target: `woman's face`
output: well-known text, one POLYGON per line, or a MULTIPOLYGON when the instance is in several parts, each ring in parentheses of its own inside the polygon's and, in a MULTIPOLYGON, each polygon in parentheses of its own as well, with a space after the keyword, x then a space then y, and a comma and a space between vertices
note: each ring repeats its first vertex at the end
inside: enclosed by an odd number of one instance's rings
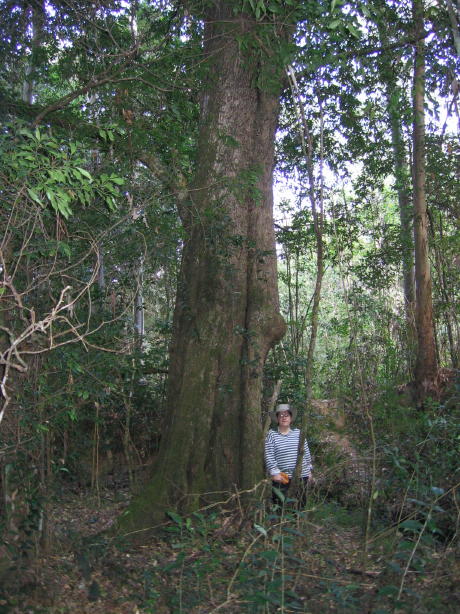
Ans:
POLYGON ((292 419, 291 413, 288 411, 282 411, 277 413, 279 427, 280 426, 290 426, 292 419))

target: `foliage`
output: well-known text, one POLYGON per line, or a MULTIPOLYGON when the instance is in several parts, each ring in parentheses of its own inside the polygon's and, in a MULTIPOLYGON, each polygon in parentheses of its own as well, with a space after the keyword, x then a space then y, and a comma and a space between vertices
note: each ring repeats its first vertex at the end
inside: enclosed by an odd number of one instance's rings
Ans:
POLYGON ((71 206, 79 205, 86 206, 100 199, 113 211, 116 206, 116 199, 120 197, 118 187, 125 181, 114 174, 109 175, 102 173, 94 178, 85 167, 86 163, 81 154, 82 148, 81 144, 63 141, 42 133, 38 126, 33 132, 24 125, 20 126, 4 126, 0 144, 0 159, 2 166, 4 187, 2 191, 3 204, 7 206, 20 198, 30 199, 44 209, 48 206, 67 219, 72 213, 71 206))
POLYGON ((287 611, 338 612, 359 612, 366 609, 378 612, 390 612, 396 605, 403 612, 411 612, 416 607, 422 614, 435 611, 455 612, 449 569, 453 558, 434 543, 421 546, 415 564, 416 572, 408 575, 403 590, 399 596, 401 573, 393 563, 407 547, 409 531, 397 546, 381 537, 367 554, 364 569, 360 563, 363 553, 359 518, 337 504, 325 503, 315 493, 310 496, 308 508, 301 513, 287 506, 282 513, 259 506, 252 509, 250 518, 215 509, 204 509, 190 516, 182 516, 172 511, 162 530, 152 539, 144 540, 141 548, 91 535, 93 524, 100 525, 107 521, 108 503, 112 506, 121 493, 118 487, 118 495, 113 491, 105 492, 101 507, 88 497, 82 505, 82 497, 64 498, 56 522, 60 532, 79 510, 80 524, 76 525, 87 537, 66 534, 66 546, 72 554, 62 550, 40 559, 40 587, 23 587, 20 593, 15 591, 19 578, 8 584, 2 595, 5 603, 39 612, 40 606, 57 613, 64 600, 69 611, 86 608, 108 609, 115 614, 131 609, 154 613, 166 608, 179 612, 220 610, 268 612, 283 608, 287 611), (41 593, 56 582, 57 597, 53 598, 53 590, 45 597, 41 593), (439 575, 436 584, 426 582, 437 567, 439 575), (422 570, 418 565, 423 557, 426 561, 422 570))
POLYGON ((382 399, 382 404, 375 409, 376 422, 381 448, 382 486, 385 491, 382 495, 382 505, 388 506, 384 513, 394 520, 396 510, 392 510, 390 502, 394 501, 398 507, 399 520, 407 517, 410 521, 400 527, 413 530, 417 535, 426 521, 424 541, 434 538, 449 541, 455 529, 458 506, 456 487, 458 480, 458 454, 459 450, 458 429, 458 381, 455 389, 451 390, 444 404, 433 403, 431 407, 421 414, 409 411, 398 403, 398 399, 390 396, 382 399))
MULTIPOLYGON (((185 232, 177 216, 196 166, 198 113, 201 83, 209 76, 200 55, 203 37, 202 4, 79 2, 26 5, 2 2, 0 176, 1 273, 0 350, 7 405, 1 426, 3 541, 16 563, 38 549, 52 496, 89 485, 97 494, 105 482, 132 482, 155 455, 162 433, 168 355, 180 255, 185 232), (133 304, 139 295, 144 306, 146 333, 140 344, 134 331, 133 304)), ((263 514, 241 532, 241 541, 218 536, 226 518, 212 512, 185 518, 172 515, 163 558, 153 555, 143 568, 143 610, 153 611, 165 601, 177 611, 223 604, 266 612, 279 608, 301 610, 318 599, 318 611, 363 611, 371 602, 376 611, 430 607, 427 595, 410 580, 412 571, 429 580, 434 557, 457 535, 458 505, 454 490, 458 468, 458 390, 418 413, 394 391, 411 382, 411 370, 403 298, 400 285, 403 243, 397 198, 400 179, 395 172, 389 116, 396 113, 406 151, 410 149, 412 112, 408 98, 412 67, 410 2, 286 2, 254 0, 235 3, 235 9, 253 15, 258 23, 239 43, 263 57, 267 52, 267 25, 296 24, 295 45, 279 40, 278 61, 293 63, 305 106, 311 141, 315 185, 310 187, 292 93, 285 89, 276 151, 278 175, 289 187, 277 215, 285 217, 278 230, 281 307, 289 328, 283 343, 272 350, 265 374, 268 398, 276 381, 282 380, 282 398, 304 408, 315 258, 313 219, 305 204, 310 188, 323 191, 326 276, 323 289, 313 388, 314 398, 337 398, 359 453, 369 459, 369 422, 364 409, 370 407, 377 437, 377 478, 373 514, 376 547, 387 548, 384 571, 371 589, 357 587, 356 576, 336 567, 336 545, 321 543, 325 533, 362 527, 363 508, 346 509, 340 501, 319 501, 315 514, 303 518, 291 513, 282 525, 274 515, 263 514), (298 582, 306 568, 314 573, 314 587, 298 582), (313 532, 309 520, 324 527, 324 534, 313 532), (312 544, 321 544, 321 557, 312 552, 312 544)), ((427 78, 427 190, 435 315, 440 364, 454 370, 459 368, 458 141, 451 133, 458 67, 447 10, 435 5, 427 7, 426 28, 430 30, 427 78)), ((319 493, 327 500, 345 485, 339 479, 344 456, 322 444, 332 424, 313 409, 309 426, 313 450, 338 487, 319 493)), ((227 186, 239 199, 245 190, 256 191, 256 172, 227 186)), ((227 220, 208 210, 215 220, 209 240, 226 236, 227 220)), ((432 607, 447 607, 440 592, 432 591, 432 607)), ((259 81, 260 90, 271 88, 269 74, 259 81)))

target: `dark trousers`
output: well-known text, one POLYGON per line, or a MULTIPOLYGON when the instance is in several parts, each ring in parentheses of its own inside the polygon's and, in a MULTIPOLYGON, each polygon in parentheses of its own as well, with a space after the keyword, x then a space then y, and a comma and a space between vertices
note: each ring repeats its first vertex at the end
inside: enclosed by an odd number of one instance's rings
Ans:
MULTIPOLYGON (((288 497, 291 484, 293 480, 290 480, 289 483, 285 484, 277 482, 272 482, 272 503, 276 505, 284 505, 285 501, 288 497), (275 490, 276 489, 281 492, 284 497, 283 501, 275 490)), ((305 507, 306 503, 306 498, 308 481, 308 477, 306 477, 301 479, 301 482, 297 491, 294 496, 297 500, 297 504, 299 508, 305 507)))

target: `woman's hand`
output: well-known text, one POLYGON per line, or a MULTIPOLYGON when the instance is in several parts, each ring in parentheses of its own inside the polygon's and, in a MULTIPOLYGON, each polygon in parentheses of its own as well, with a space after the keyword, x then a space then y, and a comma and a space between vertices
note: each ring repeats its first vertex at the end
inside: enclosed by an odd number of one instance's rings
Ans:
POLYGON ((272 479, 273 481, 285 484, 288 484, 289 482, 289 477, 286 473, 282 472, 279 473, 274 475, 273 474, 272 479))

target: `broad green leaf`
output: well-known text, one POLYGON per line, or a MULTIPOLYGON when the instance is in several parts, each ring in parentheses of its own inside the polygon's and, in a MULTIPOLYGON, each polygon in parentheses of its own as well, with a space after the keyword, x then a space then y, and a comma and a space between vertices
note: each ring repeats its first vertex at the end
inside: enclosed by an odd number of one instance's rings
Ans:
POLYGON ((352 24, 348 23, 346 26, 349 32, 356 38, 360 38, 361 35, 359 30, 352 24))
POLYGON ((254 528, 259 532, 266 537, 268 536, 268 534, 265 528, 262 526, 258 524, 254 523, 254 528))
POLYGON ((27 137, 32 139, 33 137, 33 135, 29 129, 24 128, 19 131, 19 133, 23 136, 27 136, 27 137))
POLYGON ((54 169, 49 171, 49 174, 52 179, 58 182, 62 182, 65 181, 65 177, 62 171, 61 171, 57 169, 55 171, 54 169))
POLYGON ((31 188, 27 188, 28 193, 30 197, 42 207, 45 207, 45 205, 40 198, 36 192, 31 188))
POLYGON ((80 167, 76 167, 79 172, 85 177, 91 181, 93 180, 93 179, 90 173, 86 170, 80 167))
POLYGON ((167 511, 167 516, 169 516, 174 522, 180 526, 184 525, 183 524, 183 518, 178 514, 172 511, 167 511))

